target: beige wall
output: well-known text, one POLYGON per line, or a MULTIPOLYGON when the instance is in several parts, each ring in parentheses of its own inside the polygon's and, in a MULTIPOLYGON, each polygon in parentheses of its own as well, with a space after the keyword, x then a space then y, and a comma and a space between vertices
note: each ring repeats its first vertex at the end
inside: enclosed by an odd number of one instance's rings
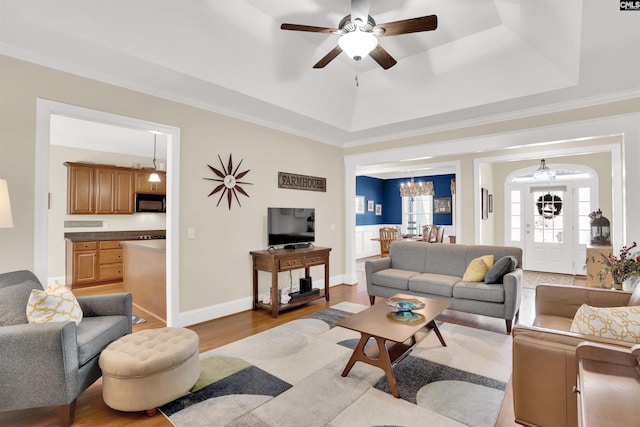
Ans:
MULTIPOLYGON (((0 272, 33 267, 36 99, 42 98, 176 127, 181 131, 180 172, 180 237, 179 276, 181 312, 234 301, 250 296, 251 271, 249 251, 266 247, 266 207, 271 206, 301 206, 317 208, 317 244, 332 247, 331 275, 339 280, 342 274, 353 275, 352 268, 346 266, 345 242, 346 224, 344 155, 366 154, 405 147, 424 146, 424 155, 431 155, 430 143, 445 141, 435 162, 459 161, 459 198, 462 204, 459 228, 464 230, 460 243, 474 243, 476 211, 474 205, 475 182, 474 166, 485 158, 525 152, 537 157, 535 147, 506 150, 482 146, 492 143, 492 138, 509 138, 513 145, 538 143, 556 139, 567 133, 563 125, 577 123, 574 128, 594 127, 596 133, 567 132, 579 139, 574 144, 583 147, 605 143, 619 144, 621 139, 592 141, 591 136, 625 132, 624 151, 626 210, 634 213, 640 210, 640 202, 636 202, 640 180, 637 165, 640 160, 638 129, 635 118, 640 110, 640 99, 636 98, 519 119, 466 127, 380 143, 341 149, 166 100, 0 56, 0 177, 8 179, 12 199, 15 227, 10 229, 0 229, 0 272), (211 183, 203 178, 212 176, 205 163, 216 164, 218 154, 225 160, 230 153, 252 171, 245 178, 254 185, 246 186, 251 198, 241 197, 242 208, 215 207, 217 199, 205 197, 212 190, 211 183), (277 171, 282 171, 326 177, 328 192, 320 193, 277 189, 277 171), (619 117, 623 124, 619 128, 615 123, 599 128, 599 118, 619 117), (554 130, 537 140, 527 133, 532 130, 554 130), (455 148, 475 144, 482 153, 459 155, 472 150, 455 148), (196 240, 187 239, 187 228, 195 228, 196 240)), ((494 213, 502 210, 500 192, 506 170, 501 170, 500 161, 493 166, 494 213)), ((640 228, 627 212, 627 241, 637 240, 640 228)), ((493 214, 493 241, 500 244, 503 221, 493 214)), ((261 287, 265 291, 268 278, 261 275, 261 287)), ((606 194, 605 182, 601 181, 601 198, 606 194)), ((557 144, 544 150, 566 147, 557 144)))
MULTIPOLYGON (((5 57, 0 57, 0 175, 9 182, 14 219, 14 228, 0 230, 0 271, 34 268, 34 212, 36 99, 41 98, 176 127, 181 131, 180 172, 180 246, 179 267, 180 308, 182 312, 247 298, 251 295, 251 260, 248 251, 266 248, 266 212, 268 206, 303 207, 316 207, 316 245, 333 247, 331 255, 331 275, 339 279, 344 272, 343 236, 344 184, 341 149, 173 102, 5 57), (212 182, 202 179, 212 176, 207 163, 215 166, 219 155, 226 160, 231 152, 236 163, 244 158, 242 169, 251 169, 245 179, 253 184, 245 187, 251 198, 240 196, 241 208, 234 203, 230 211, 225 204, 216 207, 217 198, 207 196, 212 189, 212 182), (327 193, 277 189, 277 171, 327 177, 327 193), (196 239, 187 240, 186 228, 196 229, 196 239)), ((260 286, 264 288, 268 285, 265 279, 260 286)))

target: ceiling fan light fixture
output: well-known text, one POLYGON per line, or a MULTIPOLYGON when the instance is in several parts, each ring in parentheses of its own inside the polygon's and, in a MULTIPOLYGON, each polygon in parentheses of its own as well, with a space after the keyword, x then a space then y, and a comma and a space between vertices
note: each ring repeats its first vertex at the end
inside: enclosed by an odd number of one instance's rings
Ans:
POLYGON ((378 40, 372 33, 364 32, 359 29, 357 29, 341 36, 338 42, 339 46, 348 56, 357 61, 367 56, 378 44, 378 40))

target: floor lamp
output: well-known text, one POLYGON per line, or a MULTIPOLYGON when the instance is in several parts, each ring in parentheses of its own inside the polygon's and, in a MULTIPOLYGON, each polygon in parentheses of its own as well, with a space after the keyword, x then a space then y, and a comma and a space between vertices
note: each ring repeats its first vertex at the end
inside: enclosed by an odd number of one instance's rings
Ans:
POLYGON ((9 228, 13 227, 13 223, 8 188, 7 181, 3 179, 0 179, 0 228, 9 228))

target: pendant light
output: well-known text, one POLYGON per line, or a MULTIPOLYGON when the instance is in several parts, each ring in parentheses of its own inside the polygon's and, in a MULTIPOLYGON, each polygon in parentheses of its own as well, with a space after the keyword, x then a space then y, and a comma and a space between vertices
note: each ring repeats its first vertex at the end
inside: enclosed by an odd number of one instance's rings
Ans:
POLYGON ((534 179, 545 180, 550 180, 555 179, 555 171, 551 170, 546 164, 546 163, 545 159, 541 159, 541 163, 539 167, 534 173, 534 179))
POLYGON ((153 159, 154 171, 149 176, 148 181, 156 183, 161 181, 160 177, 156 170, 156 140, 157 134, 154 133, 154 155, 153 159))

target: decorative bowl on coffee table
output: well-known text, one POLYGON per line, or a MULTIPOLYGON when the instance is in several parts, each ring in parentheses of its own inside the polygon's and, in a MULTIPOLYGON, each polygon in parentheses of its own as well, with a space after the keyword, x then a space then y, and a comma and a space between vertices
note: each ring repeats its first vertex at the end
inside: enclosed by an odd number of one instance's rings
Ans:
POLYGON ((396 320, 405 321, 415 321, 421 319, 423 316, 412 311, 424 308, 425 304, 416 299, 395 298, 395 297, 387 300, 386 304, 396 309, 396 311, 389 313, 390 317, 396 320))

